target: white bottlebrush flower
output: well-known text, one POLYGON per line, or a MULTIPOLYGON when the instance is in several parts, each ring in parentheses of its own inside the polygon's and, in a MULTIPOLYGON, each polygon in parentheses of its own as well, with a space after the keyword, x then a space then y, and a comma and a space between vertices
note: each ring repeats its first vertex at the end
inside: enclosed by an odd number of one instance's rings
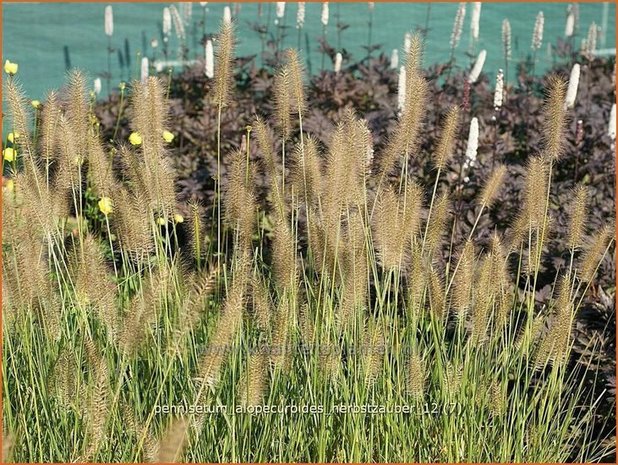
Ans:
POLYGON ((214 50, 212 40, 206 40, 205 49, 205 75, 211 80, 214 76, 214 50))
POLYGON ((102 87, 102 83, 100 78, 96 78, 95 80, 94 78, 94 87, 93 85, 95 95, 99 95, 101 93, 102 87))
POLYGON ((193 11, 193 3, 189 2, 181 2, 179 5, 181 14, 184 24, 189 25, 191 22, 193 11))
POLYGON ((163 14, 162 29, 163 35, 167 37, 171 34, 172 24, 172 18, 170 10, 167 6, 163 10, 163 14))
POLYGON ((375 2, 368 2, 368 7, 370 11, 373 11, 375 7, 375 2))
POLYGON ((466 12, 466 3, 461 2, 458 7, 454 22, 450 40, 450 48, 454 49, 458 46, 461 36, 463 28, 466 12))
POLYGON ((231 10, 229 6, 225 6, 224 8, 223 15, 223 22, 226 24, 231 24, 232 20, 232 15, 231 10))
POLYGON ((390 64, 391 69, 397 69, 399 65, 399 59, 398 50, 394 48, 391 55, 390 64))
POLYGON ((158 48, 159 43, 157 39, 153 38, 150 43, 151 48, 155 49, 158 48))
POLYGON ((141 66, 140 79, 142 84, 144 84, 147 82, 149 75, 149 61, 147 57, 143 57, 141 61, 141 66))
POLYGON ((494 107, 497 112, 501 108, 503 103, 504 89, 504 79, 503 70, 499 68, 496 78, 496 85, 494 95, 494 107))
POLYGON ((285 9, 286 3, 284 2, 276 2, 276 18, 283 18, 285 15, 285 9))
POLYGON ((588 34, 585 43, 584 51, 586 55, 590 58, 595 54, 597 46, 598 28, 595 22, 592 22, 588 30, 588 34))
POLYGON ((473 67, 470 73, 468 78, 468 82, 472 84, 472 83, 476 82, 482 71, 486 58, 487 53, 486 50, 481 50, 473 67))
POLYGON ((204 8, 206 8, 207 4, 209 3, 207 2, 199 2, 200 6, 204 8))
POLYGON ((469 133, 466 151, 465 156, 465 162, 464 164, 466 168, 474 166, 476 161, 478 148, 479 132, 479 125, 477 117, 473 117, 470 123, 469 133))
POLYGON ((177 38, 182 41, 184 41, 186 37, 186 33, 183 21, 179 12, 176 7, 172 5, 169 9, 172 19, 176 33, 177 38))
POLYGON ((614 140, 616 139, 616 105, 615 102, 612 106, 610 113, 608 129, 608 134, 611 139, 614 140))
POLYGON ((329 6, 328 2, 323 2, 322 6, 321 15, 321 22, 324 27, 328 26, 329 16, 329 6))
POLYGON ((575 63, 572 68, 569 80, 565 101, 566 108, 571 108, 574 106, 576 98, 580 76, 580 64, 575 63))
POLYGON ((412 35, 410 32, 406 32, 404 36, 404 49, 405 55, 407 55, 410 49, 412 40, 412 35))
POLYGON ((406 71, 404 66, 401 66, 399 71, 398 88, 398 111, 402 111, 405 105, 406 93, 406 71))
POLYGON ((502 23, 502 38, 504 55, 506 60, 510 60, 512 55, 511 40, 511 27, 510 23, 508 19, 504 19, 502 23))
POLYGON ((114 25, 113 20, 113 12, 112 7, 113 6, 109 5, 105 7, 105 19, 104 23, 105 27, 105 34, 110 38, 113 34, 114 25))
POLYGON ((299 2, 298 5, 296 21, 296 25, 298 29, 302 29, 304 25, 305 19, 305 2, 299 2))
POLYGON ((565 31, 564 35, 568 38, 573 36, 574 32, 575 24, 575 16, 573 12, 569 12, 567 16, 565 27, 565 31))
POLYGON ((541 10, 537 15, 532 36, 531 48, 534 50, 539 50, 542 44, 544 25, 544 15, 541 10))
POLYGON ((482 3, 480 2, 473 2, 471 17, 471 21, 470 25, 472 38, 475 40, 479 40, 480 30, 480 19, 482 3))
POLYGON ((336 53, 334 64, 334 69, 335 73, 339 73, 341 69, 342 61, 342 54, 339 52, 336 53))

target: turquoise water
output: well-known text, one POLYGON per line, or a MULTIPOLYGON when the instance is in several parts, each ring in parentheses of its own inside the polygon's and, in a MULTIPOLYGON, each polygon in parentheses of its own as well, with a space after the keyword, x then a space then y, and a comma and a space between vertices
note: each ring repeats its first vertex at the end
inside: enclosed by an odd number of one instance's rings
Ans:
MULTIPOLYGON (((107 3, 3 3, 3 57, 19 64, 19 77, 29 97, 42 100, 48 90, 62 86, 67 66, 78 67, 86 71, 91 80, 107 70, 108 38, 104 33, 104 10, 107 3)), ((528 54, 536 15, 541 9, 544 13, 545 23, 543 45, 538 53, 540 68, 552 63, 546 44, 564 35, 567 3, 484 3, 480 23, 480 39, 476 50, 488 49, 485 71, 494 73, 502 64, 501 21, 508 17, 512 28, 514 61, 528 54)), ((428 12, 428 3, 376 3, 373 18, 373 44, 382 44, 389 54, 395 48, 402 49, 404 33, 424 26, 429 12, 429 29, 426 40, 425 64, 449 59, 449 40, 458 3, 432 3, 428 12)), ((111 43, 116 50, 111 57, 112 86, 138 74, 140 53, 152 57, 151 38, 159 40, 158 55, 162 56, 160 32, 164 3, 113 3, 114 31, 111 43), (118 48, 126 65, 130 61, 130 69, 119 67, 118 48)), ((261 46, 259 36, 248 23, 269 21, 269 32, 275 34, 275 4, 262 3, 262 16, 258 18, 258 5, 254 3, 231 4, 209 2, 206 9, 206 33, 215 33, 225 5, 241 8, 236 17, 240 55, 259 53, 261 46)), ((357 59, 365 55, 362 46, 367 44, 369 11, 367 3, 332 3, 330 7, 330 19, 327 28, 327 37, 331 45, 337 46, 337 16, 350 27, 341 34, 341 47, 351 51, 357 59)), ((317 41, 322 34, 321 3, 307 3, 301 48, 307 57, 305 32, 311 45, 310 56, 314 71, 319 70, 321 62, 317 41)), ((578 45, 592 21, 602 26, 604 7, 602 3, 579 4, 579 24, 574 41, 578 45)), ((192 16, 187 26, 187 45, 191 48, 189 58, 203 55, 198 41, 202 33, 203 8, 195 2, 192 6, 192 16)), ((615 3, 605 6, 608 16, 607 27, 599 37, 598 48, 615 46, 615 3)), ((459 63, 469 65, 468 56, 472 5, 468 4, 462 37, 456 53, 459 63)), ((298 46, 298 33, 295 28, 297 4, 288 3, 283 23, 290 26, 284 46, 298 46)), ((177 40, 173 36, 169 43, 170 58, 176 58, 177 40)), ((103 78, 103 94, 107 83, 103 78)))

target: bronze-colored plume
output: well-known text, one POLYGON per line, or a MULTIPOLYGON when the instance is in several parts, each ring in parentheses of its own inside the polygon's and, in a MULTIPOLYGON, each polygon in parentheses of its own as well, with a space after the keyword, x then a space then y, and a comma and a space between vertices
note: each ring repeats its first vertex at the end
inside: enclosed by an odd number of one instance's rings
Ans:
POLYGON ((216 65, 214 81, 214 100, 217 106, 224 107, 228 105, 230 97, 231 89, 233 87, 234 59, 234 55, 235 41, 233 24, 223 21, 219 29, 218 37, 219 45, 216 54, 216 65))
POLYGON ((579 275, 581 280, 585 282, 591 282, 594 278, 600 260, 610 240, 613 240, 613 229, 608 226, 602 228, 593 236, 589 246, 584 251, 579 262, 579 275))
POLYGON ((572 197, 573 199, 570 210, 568 230, 567 231, 567 235, 568 245, 570 249, 575 249, 581 246, 586 229, 585 225, 587 213, 588 189, 585 185, 578 185, 574 190, 572 197))
POLYGON ((545 158, 552 160, 558 159, 564 150, 564 135, 567 111, 564 103, 566 95, 567 85, 563 79, 557 76, 553 75, 548 80, 546 90, 547 95, 544 106, 544 117, 542 125, 542 134, 544 142, 544 150, 543 154, 545 158))
POLYGON ((459 114, 459 107, 453 106, 448 111, 442 124, 440 140, 436 149, 433 154, 433 162, 435 167, 439 170, 443 170, 454 153, 458 126, 459 114))
POLYGON ((171 421, 160 440, 158 444, 156 458, 153 463, 176 463, 181 460, 188 437, 188 422, 184 419, 178 418, 171 421))
POLYGON ((479 197, 479 202, 482 207, 490 207, 496 199, 503 185, 507 172, 506 166, 500 165, 495 169, 486 183, 479 197))

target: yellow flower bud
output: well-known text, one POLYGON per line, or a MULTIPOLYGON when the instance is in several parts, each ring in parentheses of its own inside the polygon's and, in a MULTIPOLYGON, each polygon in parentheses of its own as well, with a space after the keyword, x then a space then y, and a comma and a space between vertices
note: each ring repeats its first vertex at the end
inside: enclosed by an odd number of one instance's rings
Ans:
POLYGON ((169 131, 165 130, 164 132, 163 130, 163 138, 167 143, 171 143, 175 137, 174 134, 169 131))
POLYGON ((4 66, 4 70, 7 74, 11 75, 15 75, 18 71, 18 65, 19 64, 10 62, 8 58, 5 62, 4 66))
POLYGON ((165 218, 161 217, 158 217, 156 221, 158 225, 162 226, 166 224, 167 222, 165 218))
POLYGON ((41 104, 39 100, 32 100, 31 103, 32 107, 36 109, 38 109, 39 108, 41 104))
POLYGON ((15 150, 10 147, 8 147, 3 150, 3 158, 8 162, 12 162, 15 160, 16 154, 15 150))
POLYGON ((177 223, 182 223, 184 222, 184 218, 183 216, 179 214, 175 214, 174 217, 174 222, 177 223))
POLYGON ((142 144, 142 136, 138 133, 140 132, 134 132, 130 134, 129 141, 132 145, 137 146, 142 144))
POLYGON ((10 132, 7 137, 8 141, 12 143, 14 143, 16 139, 17 139, 20 137, 20 133, 16 131, 14 132, 10 132))
POLYGON ((119 86, 119 90, 124 91, 126 86, 126 83, 124 82, 120 82, 119 86))
POLYGON ((14 182, 12 179, 8 179, 6 182, 4 187, 10 192, 13 192, 14 190, 14 182))
POLYGON ((113 204, 111 198, 107 197, 103 197, 99 200, 98 204, 99 210, 106 216, 107 216, 113 212, 113 204))

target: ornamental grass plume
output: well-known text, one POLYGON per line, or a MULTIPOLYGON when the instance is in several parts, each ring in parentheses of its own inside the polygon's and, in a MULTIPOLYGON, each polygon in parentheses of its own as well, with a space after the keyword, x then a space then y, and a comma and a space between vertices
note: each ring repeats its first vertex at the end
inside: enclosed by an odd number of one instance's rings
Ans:
POLYGON ((189 423, 184 418, 176 418, 171 421, 167 427, 155 448, 157 452, 153 463, 175 463, 180 462, 188 439, 189 423))
POLYGON ((475 83, 478 79, 482 71, 486 58, 487 54, 486 50, 481 50, 468 76, 468 82, 471 84, 475 83))
POLYGON ((238 149, 229 156, 230 161, 228 179, 228 183, 225 189, 225 207, 226 217, 231 226, 235 229, 237 236, 237 247, 245 247, 251 250, 251 243, 253 234, 256 224, 256 213, 258 209, 254 192, 253 191, 253 177, 251 171, 251 166, 246 165, 245 154, 238 149))
POLYGON ((490 207, 494 203, 498 196, 501 188, 503 187, 507 172, 506 166, 500 165, 494 170, 483 188, 478 198, 481 206, 486 207, 490 207))
POLYGON ((39 141, 39 153, 41 157, 45 162, 46 181, 49 185, 49 171, 50 163, 57 158, 56 140, 56 136, 58 129, 58 122, 60 118, 60 107, 57 94, 52 91, 48 95, 42 110, 41 111, 41 121, 39 141))
MULTIPOLYGON (((448 111, 441 126, 441 135, 437 146, 432 155, 433 164, 436 169, 441 170, 445 168, 447 164, 453 156, 456 142, 457 131, 459 126, 459 107, 453 106, 448 111)), ((478 143, 478 133, 477 135, 477 145, 478 143)))
POLYGON ((564 141, 565 127, 567 119, 565 104, 567 87, 565 81, 561 78, 557 76, 550 76, 548 80, 543 112, 544 116, 542 124, 542 135, 544 144, 543 151, 543 156, 551 160, 557 160, 563 153, 565 148, 564 141))
POLYGON ((578 267, 579 271, 579 276, 582 281, 587 283, 591 282, 596 274, 596 271, 599 264, 599 261, 605 253, 609 243, 613 238, 613 229, 609 226, 605 226, 595 233, 595 234, 590 240, 589 244, 585 249, 579 261, 578 267))
POLYGON ((254 407, 261 404, 267 387, 268 361, 265 354, 260 353, 258 348, 258 353, 254 354, 250 354, 246 363, 246 367, 245 372, 239 382, 238 390, 240 393, 240 404, 246 407, 254 407))
POLYGON ((216 64, 213 93, 215 102, 219 107, 223 107, 227 106, 230 100, 233 83, 234 52, 235 44, 234 28, 231 21, 222 21, 218 36, 219 45, 216 54, 216 64))
POLYGON ((570 249, 575 249, 580 247, 585 234, 586 227, 587 207, 589 192, 587 187, 583 185, 578 185, 573 191, 571 208, 570 209, 569 222, 567 232, 567 243, 570 249))
POLYGON ((390 173, 401 158, 415 156, 426 110, 426 103, 428 96, 428 83, 422 75, 420 69, 422 50, 422 42, 419 34, 413 34, 410 50, 406 57, 404 72, 400 70, 400 74, 405 76, 399 87, 398 99, 399 105, 403 105, 397 121, 395 129, 378 161, 379 169, 382 176, 390 173))

